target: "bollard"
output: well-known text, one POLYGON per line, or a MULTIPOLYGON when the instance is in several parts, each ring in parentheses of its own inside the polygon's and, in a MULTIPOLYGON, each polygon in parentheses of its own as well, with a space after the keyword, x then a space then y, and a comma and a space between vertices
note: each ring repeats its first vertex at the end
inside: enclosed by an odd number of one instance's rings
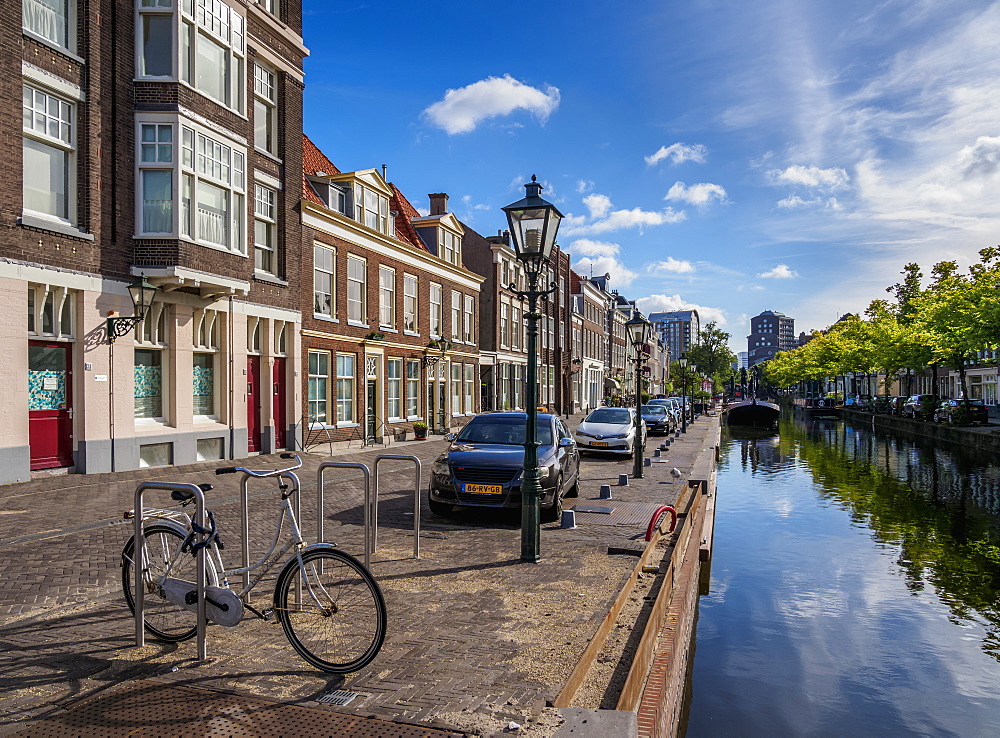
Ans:
POLYGON ((563 510, 562 515, 560 529, 574 529, 577 527, 575 521, 575 510, 570 509, 568 510, 563 510))
POLYGON ((658 448, 654 450, 654 457, 658 459, 661 455, 661 450, 662 449, 658 448))
POLYGON ((611 485, 601 485, 600 490, 600 499, 612 499, 611 489, 611 485))
MULTIPOLYGON (((643 462, 643 466, 646 467, 651 467, 651 458, 644 458, 643 462)), ((657 452, 657 456, 659 455, 657 452)))
POLYGON ((628 486, 629 480, 628 474, 619 474, 619 486, 628 486))

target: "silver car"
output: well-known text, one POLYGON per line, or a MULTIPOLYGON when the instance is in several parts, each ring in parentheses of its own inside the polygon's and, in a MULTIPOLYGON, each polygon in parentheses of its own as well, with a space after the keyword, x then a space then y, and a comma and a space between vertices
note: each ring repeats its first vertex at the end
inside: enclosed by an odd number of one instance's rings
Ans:
MULTIPOLYGON (((635 408, 600 407, 592 411, 581 423, 576 430, 575 438, 579 452, 585 451, 632 456, 635 449, 635 408)), ((644 425, 640 424, 640 444, 645 433, 644 425)))

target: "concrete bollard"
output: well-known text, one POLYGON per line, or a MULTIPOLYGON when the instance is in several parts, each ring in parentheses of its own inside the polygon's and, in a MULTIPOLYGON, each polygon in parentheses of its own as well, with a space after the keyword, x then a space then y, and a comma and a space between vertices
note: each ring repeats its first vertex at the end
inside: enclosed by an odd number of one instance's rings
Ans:
POLYGON ((562 515, 560 529, 576 529, 575 514, 575 510, 569 509, 571 510, 563 510, 562 515))
POLYGON ((628 474, 619 474, 619 486, 628 486, 629 482, 629 478, 628 474))
POLYGON ((600 499, 612 499, 611 490, 611 485, 601 485, 600 490, 600 499))
POLYGON ((661 455, 661 450, 662 449, 658 448, 654 450, 654 457, 658 459, 661 455))
MULTIPOLYGON (((651 458, 646 457, 648 458, 644 458, 643 462, 643 466, 646 467, 651 467, 651 458)), ((657 455, 659 455, 658 452, 657 455)))

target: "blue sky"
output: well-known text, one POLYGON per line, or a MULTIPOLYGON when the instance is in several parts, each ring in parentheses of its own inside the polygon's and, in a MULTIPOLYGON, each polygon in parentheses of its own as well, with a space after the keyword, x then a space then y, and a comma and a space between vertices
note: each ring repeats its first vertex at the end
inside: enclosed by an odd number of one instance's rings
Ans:
POLYGON ((523 197, 522 183, 536 173, 566 217, 558 240, 582 275, 611 273, 613 286, 646 311, 695 308, 733 335, 733 350, 745 350, 749 317, 769 308, 796 318, 796 331, 827 327, 845 312, 861 312, 913 260, 926 268, 942 259, 974 262, 978 249, 1000 243, 1000 52, 1000 3, 946 0, 690 0, 686 3, 561 0, 518 6, 491 3, 304 0, 304 38, 312 53, 306 65, 305 131, 343 171, 388 165, 388 177, 422 210, 430 192, 448 192, 452 211, 487 236, 506 226, 501 207, 523 197))

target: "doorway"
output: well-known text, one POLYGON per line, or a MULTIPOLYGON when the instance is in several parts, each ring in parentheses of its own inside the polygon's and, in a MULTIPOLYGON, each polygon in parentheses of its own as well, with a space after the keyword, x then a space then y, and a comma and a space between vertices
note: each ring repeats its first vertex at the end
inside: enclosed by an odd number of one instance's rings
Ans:
POLYGON ((248 356, 247 375, 247 417, 248 439, 248 452, 260 452, 262 445, 260 416, 261 412, 260 371, 260 356, 248 356))
POLYGON ((28 375, 29 395, 29 430, 30 466, 31 470, 73 466, 72 351, 72 344, 59 342, 29 341, 29 371, 28 375))

